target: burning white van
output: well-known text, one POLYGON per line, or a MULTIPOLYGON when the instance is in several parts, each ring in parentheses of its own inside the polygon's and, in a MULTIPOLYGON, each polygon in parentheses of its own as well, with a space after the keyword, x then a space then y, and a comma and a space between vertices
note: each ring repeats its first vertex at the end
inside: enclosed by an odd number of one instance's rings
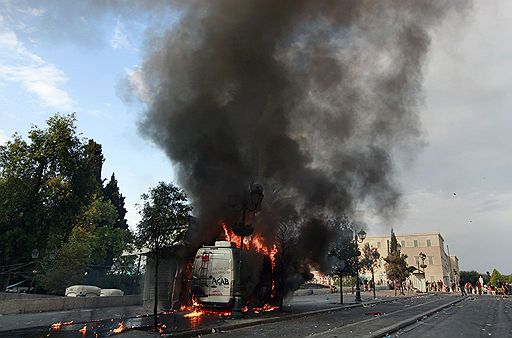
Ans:
POLYGON ((230 241, 216 241, 214 246, 204 246, 198 250, 193 264, 192 285, 192 294, 203 306, 228 308, 232 307, 237 290, 237 285, 239 273, 241 274, 240 292, 242 304, 261 305, 268 302, 271 296, 272 280, 271 264, 267 256, 250 251, 242 251, 234 246, 230 241))

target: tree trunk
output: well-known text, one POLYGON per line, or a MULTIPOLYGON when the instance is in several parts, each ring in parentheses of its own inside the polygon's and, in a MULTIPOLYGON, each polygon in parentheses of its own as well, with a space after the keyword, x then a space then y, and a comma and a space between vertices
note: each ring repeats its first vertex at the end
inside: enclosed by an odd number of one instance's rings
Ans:
POLYGON ((155 274, 154 301, 154 306, 153 310, 154 318, 154 330, 158 332, 158 277, 159 257, 159 252, 158 243, 155 248, 155 274))

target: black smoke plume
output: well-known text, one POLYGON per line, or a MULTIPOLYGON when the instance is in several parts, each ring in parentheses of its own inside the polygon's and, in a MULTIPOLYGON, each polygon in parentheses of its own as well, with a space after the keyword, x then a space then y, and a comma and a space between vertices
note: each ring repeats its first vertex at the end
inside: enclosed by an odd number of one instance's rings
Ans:
POLYGON ((219 231, 219 221, 231 223, 240 217, 240 209, 232 208, 250 182, 257 181, 266 187, 263 210, 254 221, 272 244, 279 224, 292 219, 305 225, 297 230, 298 257, 312 264, 320 264, 333 237, 325 222, 330 217, 352 213, 356 207, 363 205, 384 217, 389 217, 398 204, 400 195, 393 179, 393 154, 398 151, 416 151, 420 135, 418 110, 422 100, 422 73, 433 30, 452 13, 457 13, 464 7, 461 1, 423 0, 412 1, 386 0, 218 0, 212 1, 189 0, 180 2, 180 19, 164 34, 148 40, 145 59, 139 71, 139 93, 148 106, 140 126, 141 132, 161 147, 176 166, 180 183, 191 196, 199 221, 191 237, 198 245, 213 240, 219 231))

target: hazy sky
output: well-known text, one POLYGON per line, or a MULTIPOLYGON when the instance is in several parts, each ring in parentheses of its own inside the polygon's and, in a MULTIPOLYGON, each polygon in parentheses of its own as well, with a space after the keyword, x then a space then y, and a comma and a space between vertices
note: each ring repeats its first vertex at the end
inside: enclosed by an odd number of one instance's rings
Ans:
MULTIPOLYGON (((504 0, 476 1, 468 16, 446 21, 434 34, 425 73, 424 103, 421 108, 424 148, 412 158, 400 158, 396 179, 403 193, 403 204, 395 221, 386 223, 369 217, 371 234, 388 233, 391 226, 399 233, 441 232, 452 253, 459 257, 461 268, 489 271, 496 267, 503 273, 512 273, 508 251, 512 228, 509 223, 512 217, 512 181, 509 174, 512 164, 512 115, 509 110, 512 105, 511 89, 512 49, 509 38, 512 31, 512 2, 504 0)), ((17 1, 0 0, 0 142, 5 142, 16 131, 25 136, 32 124, 43 126, 46 119, 57 111, 64 113, 77 111, 78 131, 102 144, 106 159, 103 175, 108 178, 115 171, 122 192, 126 197, 129 224, 133 227, 138 219, 134 206, 141 194, 159 181, 173 181, 172 165, 160 150, 138 135, 136 126, 144 106, 123 100, 123 79, 129 77, 134 81, 146 47, 144 31, 149 24, 159 27, 150 15, 135 14, 125 11, 82 8, 79 2, 17 1)), ((169 11, 164 22, 173 22, 179 13, 169 11)))

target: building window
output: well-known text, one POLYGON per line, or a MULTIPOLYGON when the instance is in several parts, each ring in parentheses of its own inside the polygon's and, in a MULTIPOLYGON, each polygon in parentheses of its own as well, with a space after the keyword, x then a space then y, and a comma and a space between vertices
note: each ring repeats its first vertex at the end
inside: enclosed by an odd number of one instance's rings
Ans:
POLYGON ((406 247, 406 243, 403 239, 401 242, 401 247, 404 248, 406 247))
POLYGON ((427 247, 430 247, 432 244, 430 239, 428 239, 427 242, 427 247))
POLYGON ((414 247, 418 247, 418 240, 414 240, 414 247))
POLYGON ((381 241, 377 242, 377 247, 380 248, 381 248, 381 242, 379 242, 381 241))
POLYGON ((428 256, 429 265, 430 263, 431 265, 434 264, 433 256, 428 256))

